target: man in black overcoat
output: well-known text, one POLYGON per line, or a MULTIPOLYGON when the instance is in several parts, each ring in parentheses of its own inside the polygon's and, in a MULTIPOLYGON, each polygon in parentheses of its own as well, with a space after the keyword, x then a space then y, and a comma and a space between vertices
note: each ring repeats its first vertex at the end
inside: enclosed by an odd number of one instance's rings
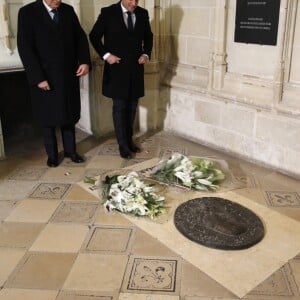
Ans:
POLYGON ((70 157, 73 162, 80 163, 85 160, 76 152, 75 125, 80 118, 80 93, 79 78, 87 74, 91 64, 87 37, 80 24, 73 7, 58 0, 38 0, 20 8, 18 16, 18 27, 17 42, 19 54, 25 69, 30 88, 33 112, 35 118, 42 127, 45 148, 48 156, 47 165, 55 168, 58 164, 58 152, 55 128, 60 127, 61 131, 65 157, 70 157))
POLYGON ((153 36, 150 25, 148 11, 138 6, 138 0, 122 0, 117 3, 107 7, 102 8, 99 16, 90 33, 90 40, 93 46, 101 58, 105 60, 102 90, 103 95, 113 99, 113 120, 121 157, 126 158, 131 158, 131 153, 140 152, 140 148, 135 145, 132 139, 134 122, 139 98, 144 96, 144 64, 149 61, 151 54, 153 43, 153 36))

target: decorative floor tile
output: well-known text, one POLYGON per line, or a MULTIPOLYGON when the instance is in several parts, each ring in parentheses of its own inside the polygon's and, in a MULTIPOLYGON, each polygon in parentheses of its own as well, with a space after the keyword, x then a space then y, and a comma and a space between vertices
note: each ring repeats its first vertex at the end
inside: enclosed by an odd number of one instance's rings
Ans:
POLYGON ((4 248, 0 249, 0 266, 1 264, 0 273, 0 286, 2 286, 19 262, 22 258, 25 253, 25 250, 21 249, 4 248))
POLYGON ((30 251, 15 270, 6 283, 6 287, 13 288, 36 289, 56 290, 60 290, 75 260, 76 256, 75 254, 42 253, 30 253, 30 251))
POLYGON ((7 289, 5 288, 0 291, 0 300, 56 300, 57 295, 59 291, 44 290, 24 289, 7 289))
POLYGON ((161 147, 161 149, 159 153, 159 157, 162 158, 167 158, 171 156, 172 154, 176 153, 180 153, 184 155, 187 155, 187 149, 185 148, 180 148, 182 147, 177 148, 175 147, 173 148, 161 147))
POLYGON ((51 222, 64 222, 85 223, 91 223, 94 217, 94 215, 99 204, 95 203, 81 203, 83 202, 75 203, 63 202, 56 211, 52 219, 51 218, 51 222))
POLYGON ((241 184, 241 187, 248 187, 253 188, 257 187, 255 180, 256 179, 252 176, 248 176, 244 175, 245 176, 234 176, 235 180, 241 184))
POLYGON ((42 183, 37 186, 37 188, 28 196, 31 198, 50 199, 62 199, 71 185, 70 184, 56 183, 42 183))
POLYGON ((35 182, 25 181, 0 181, 0 200, 15 200, 13 201, 24 199, 32 190, 35 186, 36 184, 35 182))
POLYGON ((283 296, 285 297, 300 296, 298 288, 296 283, 293 277, 292 272, 290 266, 287 264, 281 268, 273 274, 248 294, 251 295, 258 295, 274 297, 283 296))
POLYGON ((85 250, 90 251, 101 251, 118 252, 122 253, 123 252, 127 252, 129 248, 130 243, 133 233, 133 228, 107 227, 95 227, 92 232, 91 236, 88 241, 87 245, 85 246, 85 250))
POLYGON ((112 155, 119 156, 119 148, 118 144, 105 144, 101 146, 99 150, 98 155, 112 155))
POLYGON ((11 200, 7 201, 2 200, 1 202, 0 200, 0 221, 4 220, 10 213, 14 208, 18 201, 11 200))
POLYGON ((180 273, 180 269, 178 266, 179 262, 177 258, 149 257, 145 257, 131 256, 129 264, 128 264, 122 290, 124 292, 143 292, 148 291, 161 293, 164 292, 176 294, 180 293, 179 292, 179 286, 177 281, 177 277, 178 267, 180 273))
POLYGON ((44 223, 48 222, 52 215, 59 205, 61 201, 55 200, 35 200, 28 199, 21 201, 18 205, 10 214, 5 220, 11 222, 19 222, 40 223, 44 223))
POLYGON ((67 252, 72 253, 78 252, 81 247, 84 240, 89 230, 88 226, 72 224, 72 226, 68 224, 57 224, 53 223, 47 225, 35 241, 29 251, 35 251, 58 252, 63 253, 67 252))
POLYGON ((63 289, 65 290, 82 291, 80 290, 91 291, 115 291, 120 288, 127 261, 127 255, 107 255, 84 253, 80 253, 77 258, 71 271, 64 285, 63 289))
POLYGON ((30 181, 39 180, 43 174, 47 171, 48 168, 44 167, 24 167, 16 170, 11 174, 8 177, 8 179, 13 180, 19 180, 30 181))
POLYGON ((300 207, 300 197, 298 193, 297 192, 279 191, 266 191, 267 201, 270 206, 277 207, 300 207))
POLYGON ((19 223, 9 222, 3 222, 0 226, 0 247, 24 248, 29 248, 40 232, 44 226, 38 223, 23 223, 17 222, 19 223))
POLYGON ((85 171, 85 168, 81 167, 73 168, 75 167, 59 167, 57 168, 50 168, 41 178, 41 180, 48 182, 69 183, 73 183, 81 180, 85 171))

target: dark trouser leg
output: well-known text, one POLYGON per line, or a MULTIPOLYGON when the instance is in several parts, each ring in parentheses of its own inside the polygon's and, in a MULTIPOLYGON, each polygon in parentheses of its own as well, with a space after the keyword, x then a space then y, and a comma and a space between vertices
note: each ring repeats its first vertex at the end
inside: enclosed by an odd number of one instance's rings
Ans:
POLYGON ((58 154, 57 141, 55 131, 55 127, 43 127, 42 130, 44 142, 45 149, 49 159, 53 160, 57 160, 58 158, 58 154))
POLYGON ((128 102, 126 99, 114 98, 113 101, 113 110, 112 112, 115 131, 116 136, 119 146, 126 148, 128 148, 127 133, 127 110, 128 102))
POLYGON ((63 142, 64 152, 68 154, 75 154, 76 150, 75 131, 75 125, 73 124, 67 124, 69 125, 65 125, 61 126, 62 142, 63 142))
POLYGON ((132 139, 134 131, 134 125, 136 114, 138 102, 138 99, 134 99, 136 100, 133 100, 128 103, 127 120, 127 137, 128 145, 132 145, 133 143, 132 139))

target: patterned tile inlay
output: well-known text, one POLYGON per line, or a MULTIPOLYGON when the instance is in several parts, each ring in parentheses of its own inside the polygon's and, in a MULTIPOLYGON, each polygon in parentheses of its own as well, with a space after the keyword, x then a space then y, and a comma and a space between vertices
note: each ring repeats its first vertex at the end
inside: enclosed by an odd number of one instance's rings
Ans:
POLYGON ((25 168, 20 168, 16 170, 11 174, 9 175, 8 179, 13 180, 25 180, 30 181, 39 180, 42 175, 46 172, 47 168, 32 167, 29 167, 25 168))
POLYGON ((118 144, 103 144, 105 145, 101 146, 100 151, 99 149, 98 155, 117 155, 118 157, 119 153, 119 149, 118 144))
POLYGON ((91 251, 106 251, 123 252, 127 251, 129 246, 130 240, 132 236, 133 230, 132 228, 121 228, 113 227, 115 228, 103 227, 96 227, 93 231, 90 239, 86 247, 86 250, 91 251))
POLYGON ((164 148, 162 147, 159 154, 159 157, 168 157, 177 152, 178 153, 180 153, 184 155, 187 155, 187 151, 188 152, 186 148, 175 148, 177 147, 171 148, 164 148))
POLYGON ((255 188, 257 186, 255 180, 256 179, 252 176, 235 176, 235 179, 240 183, 246 187, 253 188, 255 188))
POLYGON ((138 258, 134 258, 133 265, 130 276, 127 288, 129 290, 151 291, 170 292, 175 292, 176 286, 177 260, 153 259, 138 258))
POLYGON ((42 183, 38 185, 38 186, 33 192, 33 193, 29 195, 30 198, 34 198, 51 199, 62 199, 65 194, 70 187, 72 185, 68 184, 50 183, 42 183))
POLYGON ((52 220, 52 222, 71 222, 88 223, 92 221, 94 215, 97 208, 98 204, 94 203, 62 203, 60 207, 59 207, 52 220))
POLYGON ((297 192, 279 191, 266 191, 266 193, 268 205, 275 207, 299 207, 300 205, 300 198, 297 192))
POLYGON ((255 295, 270 296, 274 297, 283 296, 288 297, 295 296, 299 296, 299 291, 291 270, 290 266, 287 264, 281 268, 272 275, 262 283, 256 287, 253 291, 251 291, 250 295, 255 295))

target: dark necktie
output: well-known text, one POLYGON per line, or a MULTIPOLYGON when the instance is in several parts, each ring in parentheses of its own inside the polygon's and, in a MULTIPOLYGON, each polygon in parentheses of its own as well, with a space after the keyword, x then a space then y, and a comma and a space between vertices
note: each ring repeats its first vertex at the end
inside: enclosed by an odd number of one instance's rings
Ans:
POLYGON ((54 21, 57 25, 59 22, 59 13, 57 9, 53 9, 51 12, 54 14, 53 17, 53 23, 54 21))
POLYGON ((128 11, 126 12, 128 16, 127 21, 128 30, 131 31, 133 31, 133 27, 132 14, 132 13, 128 11))

